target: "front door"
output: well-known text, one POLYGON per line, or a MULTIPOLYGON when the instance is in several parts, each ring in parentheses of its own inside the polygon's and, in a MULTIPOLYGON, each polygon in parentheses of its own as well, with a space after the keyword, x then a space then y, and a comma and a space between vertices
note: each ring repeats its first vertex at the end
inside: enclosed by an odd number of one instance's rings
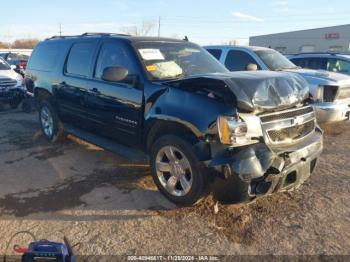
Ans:
POLYGON ((139 142, 137 138, 139 133, 141 121, 142 113, 143 92, 142 88, 123 83, 107 82, 102 79, 102 75, 105 68, 113 66, 119 66, 128 69, 130 75, 135 75, 138 71, 137 69, 136 58, 130 47, 124 42, 116 40, 108 42, 101 43, 100 50, 98 55, 94 72, 92 77, 88 82, 88 97, 86 105, 88 116, 96 128, 95 132, 118 141, 119 142, 128 145, 133 145, 139 142))

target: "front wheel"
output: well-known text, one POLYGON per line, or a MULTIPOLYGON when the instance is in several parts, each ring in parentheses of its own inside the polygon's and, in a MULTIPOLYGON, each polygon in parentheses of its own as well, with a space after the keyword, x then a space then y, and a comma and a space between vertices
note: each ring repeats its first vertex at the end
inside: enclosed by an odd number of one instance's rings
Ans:
POLYGON ((64 134, 63 125, 59 119, 57 114, 55 110, 49 102, 42 102, 40 106, 39 113, 39 118, 41 125, 42 131, 45 137, 50 141, 54 143, 59 141, 63 139, 64 138, 64 134))
POLYGON ((170 135, 163 137, 156 141, 151 150, 151 166, 153 179, 158 188, 163 194, 164 196, 174 203, 181 206, 189 206, 194 204, 200 200, 203 196, 206 188, 206 178, 192 149, 191 145, 184 140, 176 136, 170 135))
POLYGON ((12 109, 17 109, 20 104, 22 101, 22 99, 18 98, 13 98, 15 99, 11 100, 9 104, 12 109))

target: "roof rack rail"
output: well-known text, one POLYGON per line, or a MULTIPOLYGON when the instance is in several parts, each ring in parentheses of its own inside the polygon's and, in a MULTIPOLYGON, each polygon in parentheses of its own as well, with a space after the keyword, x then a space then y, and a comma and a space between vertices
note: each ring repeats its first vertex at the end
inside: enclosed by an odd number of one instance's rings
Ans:
POLYGON ((333 55, 342 54, 339 52, 334 52, 330 51, 328 52, 303 52, 292 54, 295 55, 302 55, 317 54, 322 54, 333 55))
POLYGON ((91 32, 87 32, 81 35, 82 36, 132 36, 128 34, 114 33, 105 33, 91 32))
POLYGON ((132 36, 128 34, 112 33, 95 33, 87 32, 80 35, 76 35, 64 36, 61 35, 61 36, 56 35, 46 39, 47 40, 61 39, 72 38, 82 37, 97 36, 128 36, 132 36))
POLYGON ((78 35, 64 36, 60 35, 62 36, 55 35, 55 36, 50 37, 44 40, 48 40, 61 39, 69 38, 80 37, 78 35))

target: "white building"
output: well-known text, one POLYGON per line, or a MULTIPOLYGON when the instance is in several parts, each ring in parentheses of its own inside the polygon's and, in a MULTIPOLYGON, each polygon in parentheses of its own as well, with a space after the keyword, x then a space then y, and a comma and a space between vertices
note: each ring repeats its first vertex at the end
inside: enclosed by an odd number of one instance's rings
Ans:
POLYGON ((21 54, 30 56, 32 52, 32 49, 0 49, 0 53, 7 53, 9 52, 17 54, 21 54))
POLYGON ((303 52, 326 52, 330 51, 335 52, 350 52, 350 24, 344 25, 329 27, 306 30, 295 31, 289 32, 265 35, 250 37, 250 45, 268 47, 275 49, 285 54, 289 54, 303 52))

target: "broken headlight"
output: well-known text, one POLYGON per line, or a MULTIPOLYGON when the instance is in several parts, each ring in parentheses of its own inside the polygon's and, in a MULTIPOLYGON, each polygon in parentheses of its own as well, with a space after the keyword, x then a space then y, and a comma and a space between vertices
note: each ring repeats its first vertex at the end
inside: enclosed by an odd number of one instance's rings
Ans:
POLYGON ((252 139, 252 138, 248 133, 248 126, 246 122, 242 119, 238 117, 220 116, 219 116, 217 121, 218 131, 221 143, 226 145, 241 146, 252 144, 258 142, 258 141, 252 139))

